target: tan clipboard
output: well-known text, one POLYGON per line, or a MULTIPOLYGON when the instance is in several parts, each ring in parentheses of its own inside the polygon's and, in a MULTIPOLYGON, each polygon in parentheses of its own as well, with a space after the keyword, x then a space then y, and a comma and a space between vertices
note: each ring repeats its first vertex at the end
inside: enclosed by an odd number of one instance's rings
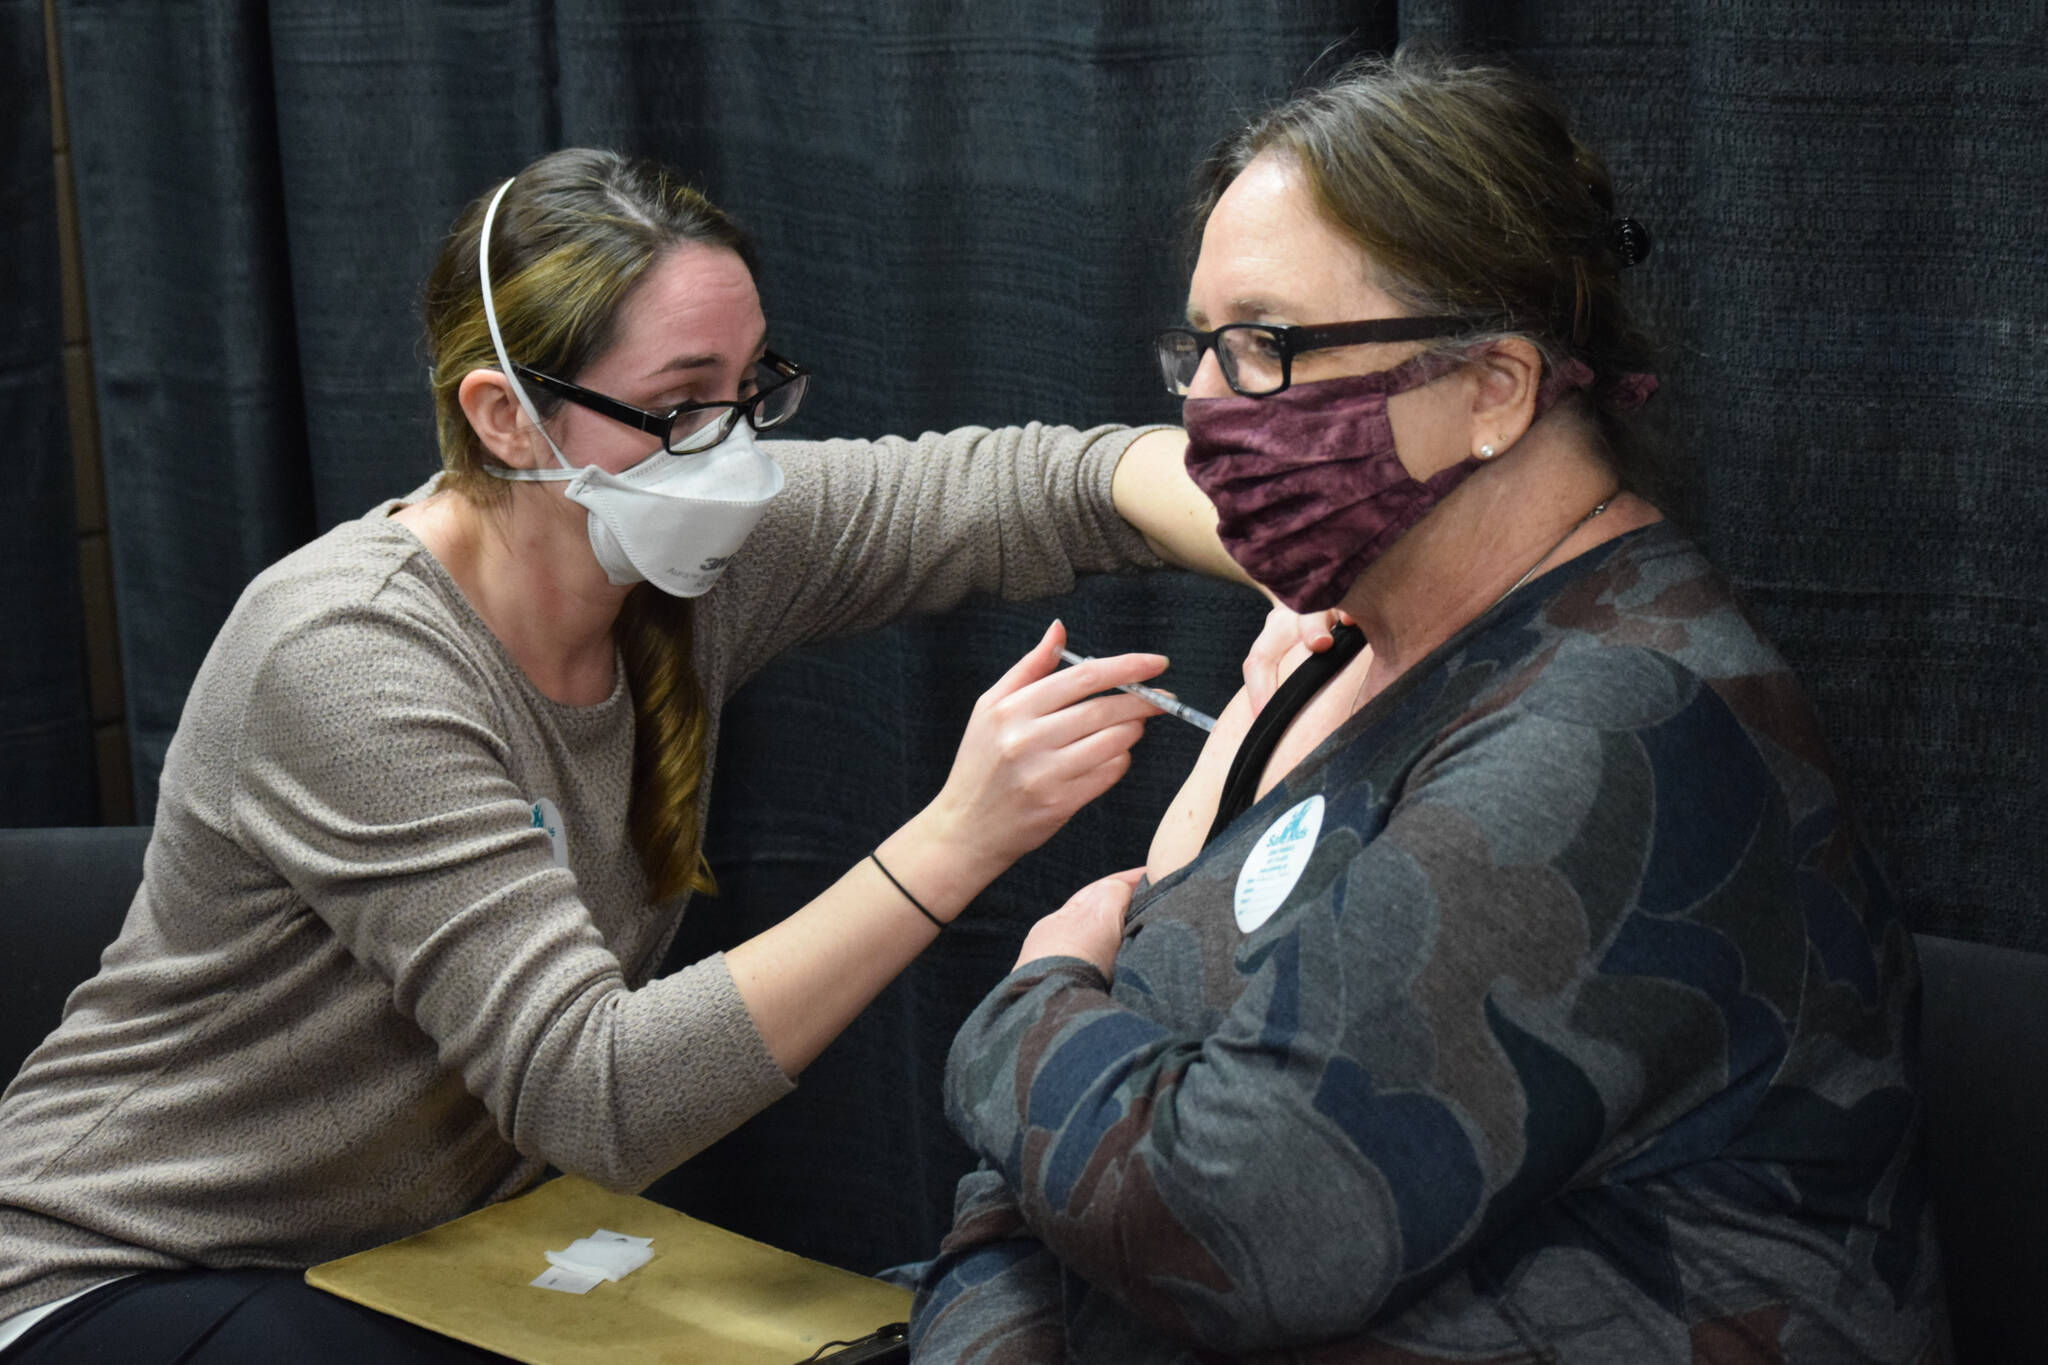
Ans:
POLYGON ((450 1337, 536 1365, 795 1365, 830 1341, 857 1339, 909 1316, 909 1291, 756 1242, 639 1197, 616 1195, 577 1177, 563 1176, 515 1198, 399 1241, 313 1267, 305 1280, 321 1289, 450 1337), (603 1283, 581 1296, 532 1287, 529 1282, 548 1268, 544 1255, 600 1228, 652 1239, 653 1260, 619 1281, 603 1283))

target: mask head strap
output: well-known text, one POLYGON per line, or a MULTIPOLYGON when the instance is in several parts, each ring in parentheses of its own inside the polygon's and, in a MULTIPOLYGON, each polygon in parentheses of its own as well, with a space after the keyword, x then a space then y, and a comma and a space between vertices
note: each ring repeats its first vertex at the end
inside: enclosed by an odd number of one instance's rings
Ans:
POLYGON ((541 417, 516 372, 504 344, 495 312, 488 259, 488 248, 495 216, 501 200, 514 182, 516 175, 499 187, 487 207, 479 238, 478 263, 481 292, 489 332, 502 374, 508 379, 520 407, 558 460, 560 467, 555 469, 525 469, 486 464, 486 472, 501 479, 514 480, 549 481, 571 479, 581 472, 573 467, 545 429, 541 417))

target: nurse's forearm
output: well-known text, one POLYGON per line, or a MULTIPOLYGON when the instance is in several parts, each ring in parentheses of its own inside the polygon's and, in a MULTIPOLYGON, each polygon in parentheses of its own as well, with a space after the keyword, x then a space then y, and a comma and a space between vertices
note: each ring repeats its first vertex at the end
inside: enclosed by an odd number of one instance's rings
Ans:
MULTIPOLYGON (((794 1079, 940 931, 890 882, 873 860, 863 860, 815 899, 779 923, 727 952, 727 967, 769 1051, 784 1074, 794 1079)), ((950 922, 1007 864, 1007 860, 963 854, 958 841, 928 831, 932 816, 926 811, 880 844, 878 857, 936 918, 950 922)))
POLYGON ((948 780, 933 801, 825 892, 780 923, 727 953, 725 962, 767 1048, 786 1076, 794 1078, 977 893, 1022 855, 1036 848, 1129 769, 1129 753, 1156 707, 1118 688, 1155 676, 1168 662, 1161 655, 1137 653, 1096 659, 1065 670, 1057 664, 1065 629, 1055 621, 1038 644, 977 700, 948 780))

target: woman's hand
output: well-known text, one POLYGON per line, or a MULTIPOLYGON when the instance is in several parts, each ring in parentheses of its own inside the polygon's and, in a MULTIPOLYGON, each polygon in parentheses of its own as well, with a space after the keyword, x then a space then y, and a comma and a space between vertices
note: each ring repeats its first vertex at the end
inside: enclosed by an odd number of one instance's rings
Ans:
POLYGON ((1158 676, 1168 663, 1163 655, 1141 653, 1098 658, 1062 671, 1057 654, 1065 639, 1064 626, 1055 620, 1038 645, 977 700, 948 780, 927 812, 935 834, 994 864, 991 876, 1041 844, 1083 806, 1113 785, 1130 766, 1129 751, 1142 735, 1144 720, 1161 712, 1147 702, 1109 688, 1158 676))
POLYGON ((1336 624, 1353 624, 1349 615, 1338 609, 1299 614, 1277 603, 1269 612, 1264 627, 1248 653, 1242 668, 1247 698, 1255 716, 1305 654, 1327 650, 1333 642, 1332 630, 1336 624))
MULTIPOLYGON (((773 1058, 788 1077, 797 1075, 937 933, 931 921, 949 921, 1018 857, 1041 844, 1083 805, 1103 792, 1127 771, 1130 751, 1156 707, 1111 687, 1154 677, 1167 666, 1163 655, 1136 654, 1096 659, 1062 671, 1057 657, 1065 632, 1056 621, 1038 644, 977 701, 947 781, 937 797, 815 900, 726 954, 727 968, 773 1058)), ((1113 959, 1117 934, 1110 933, 1103 960, 1113 959)))
POLYGON ((1073 895, 1065 905, 1038 921, 1026 936, 1016 966, 1045 957, 1077 957, 1093 963, 1107 979, 1114 977, 1114 961, 1123 936, 1124 920, 1136 883, 1144 874, 1144 868, 1132 868, 1091 883, 1073 895))

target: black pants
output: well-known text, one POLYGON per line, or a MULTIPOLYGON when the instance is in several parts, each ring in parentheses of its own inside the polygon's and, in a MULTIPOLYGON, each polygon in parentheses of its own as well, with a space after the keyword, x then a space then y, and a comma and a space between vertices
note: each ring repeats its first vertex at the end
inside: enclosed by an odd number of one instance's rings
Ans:
POLYGON ((475 1365, 506 1361, 502 1357, 364 1308, 308 1286, 298 1270, 243 1270, 141 1273, 101 1287, 59 1309, 0 1354, 3 1365, 317 1365, 475 1365))

